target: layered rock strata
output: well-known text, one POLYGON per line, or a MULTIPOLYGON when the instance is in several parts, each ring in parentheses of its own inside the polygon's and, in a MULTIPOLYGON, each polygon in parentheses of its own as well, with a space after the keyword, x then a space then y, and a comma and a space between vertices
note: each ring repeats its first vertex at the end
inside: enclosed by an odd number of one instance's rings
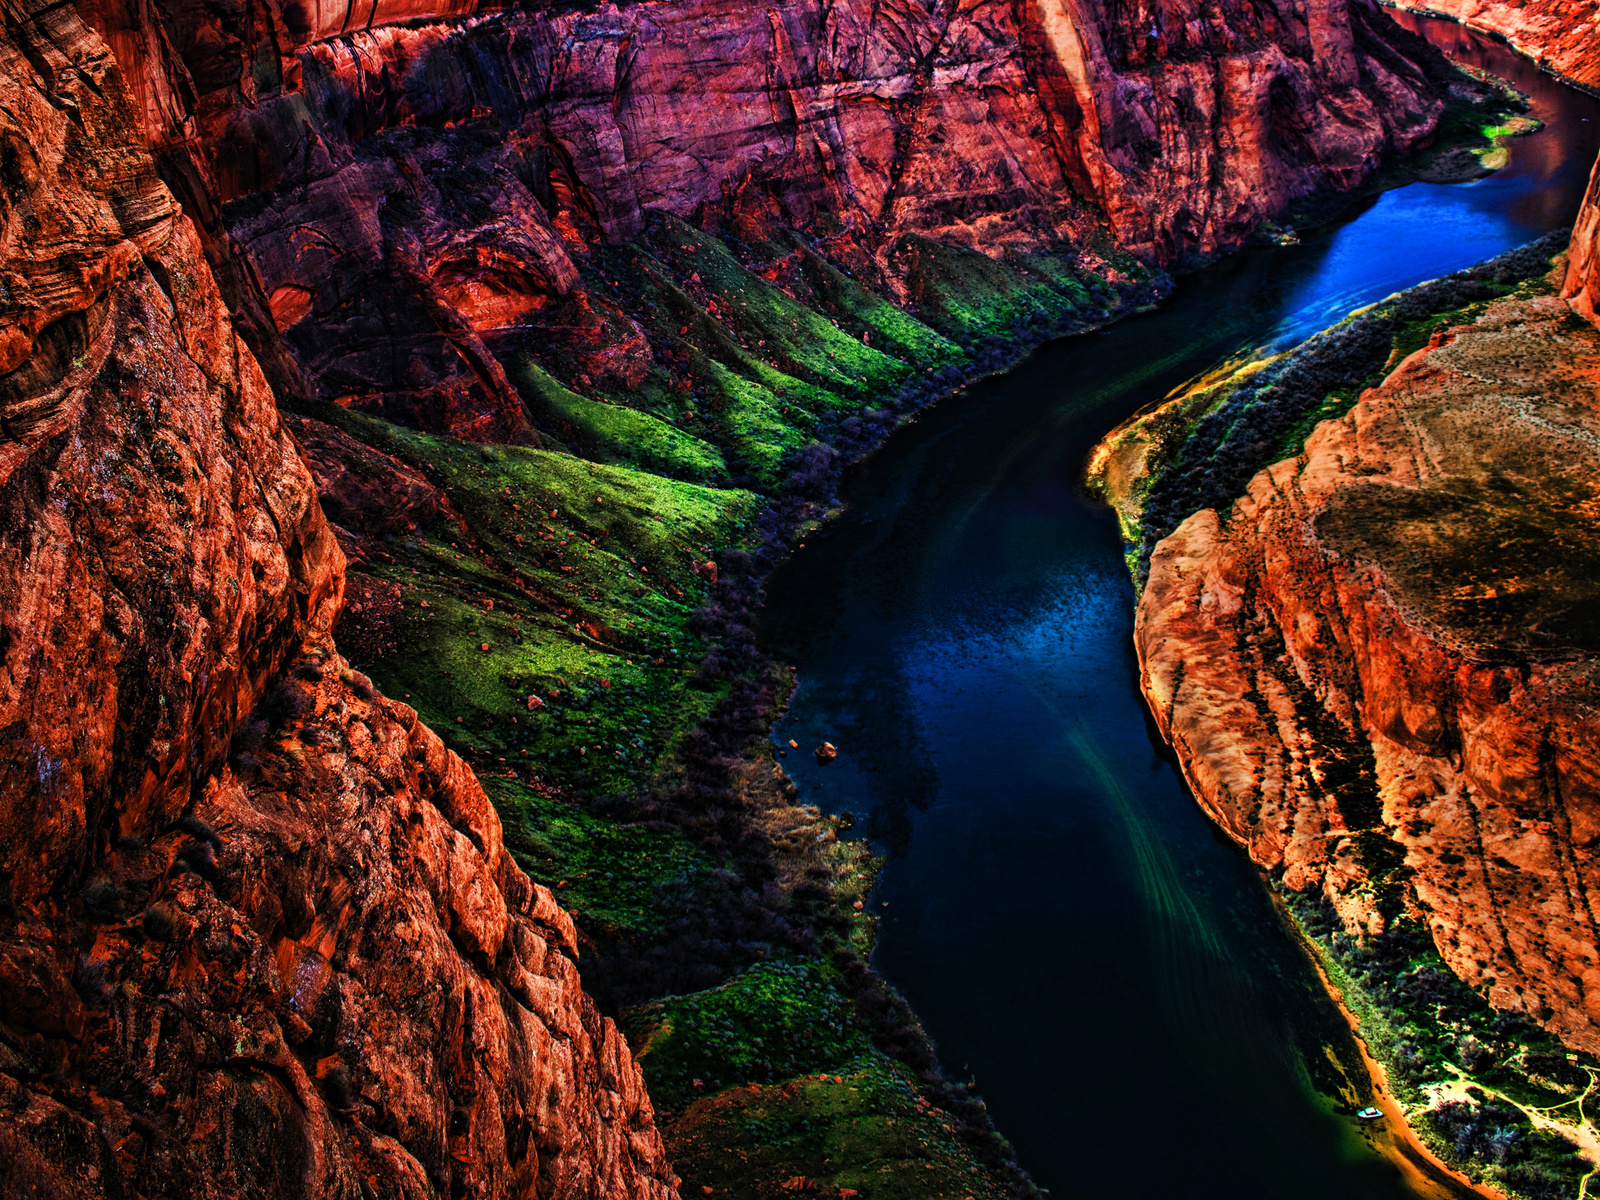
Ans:
POLYGON ((1321 424, 1300 455, 1259 473, 1226 520, 1212 509, 1195 514, 1157 547, 1135 628, 1144 691, 1197 796, 1216 821, 1292 889, 1323 888, 1353 932, 1375 932, 1404 910, 1426 923, 1449 967, 1502 1008, 1524 1012, 1584 1050, 1600 1050, 1600 928, 1594 900, 1600 885, 1600 648, 1593 616, 1600 601, 1597 464, 1600 453, 1600 335, 1553 296, 1496 302, 1475 324, 1438 334, 1341 419, 1321 424))
POLYGON ((1596 23, 1600 18, 1600 4, 1593 0, 1382 0, 1385 4, 1400 10, 1445 17, 1501 39, 1557 75, 1590 88, 1600 87, 1600 58, 1593 52, 1596 23))
POLYGON ((671 1196, 676 1193, 638 1073, 617 1033, 580 991, 571 920, 509 860, 496 816, 471 773, 407 708, 379 697, 326 643, 343 591, 344 563, 262 371, 229 318, 197 235, 145 153, 136 88, 71 6, 13 5, 0 44, 0 736, 0 1194, 69 1196, 671 1196))
POLYGON ((410 4, 380 5, 358 18, 333 8, 180 5, 173 15, 97 13, 119 54, 140 56, 148 83, 141 112, 167 179, 201 210, 233 303, 257 341, 268 309, 315 394, 420 426, 485 440, 531 441, 512 380, 527 337, 592 345, 584 369, 563 376, 569 387, 637 387, 659 346, 624 314, 601 279, 579 279, 595 245, 637 238, 651 209, 804 229, 826 256, 900 303, 915 299, 916 256, 902 239, 918 235, 992 254, 1119 243, 1155 264, 1229 248, 1299 195, 1361 183, 1387 152, 1405 153, 1430 138, 1443 105, 1437 57, 1363 0, 1206 5, 1187 0, 1146 10, 1095 1, 954 8, 786 3, 761 11, 707 0, 483 15, 410 4), (146 22, 165 36, 134 37, 146 22))

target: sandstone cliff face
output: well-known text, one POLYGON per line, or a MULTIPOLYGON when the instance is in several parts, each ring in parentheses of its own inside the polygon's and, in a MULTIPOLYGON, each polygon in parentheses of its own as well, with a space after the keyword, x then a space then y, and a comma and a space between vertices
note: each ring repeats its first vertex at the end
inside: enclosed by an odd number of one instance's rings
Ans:
POLYGON ((1600 59, 1594 54, 1594 30, 1600 7, 1596 0, 1383 0, 1393 8, 1425 14, 1443 16, 1498 37, 1560 76, 1590 87, 1600 86, 1600 59))
MULTIPOLYGON (((922 235, 995 254, 1093 242, 1102 228, 1152 263, 1234 246, 1297 195, 1360 183, 1386 150, 1405 151, 1430 136, 1441 107, 1433 56, 1363 0, 1206 5, 1190 0, 1137 8, 1095 0, 941 7, 785 2, 768 10, 700 0, 507 15, 395 3, 358 16, 330 5, 285 7, 281 18, 255 5, 180 5, 159 39, 107 34, 147 63, 146 125, 168 180, 232 203, 208 225, 237 312, 270 311, 316 394, 425 428, 488 440, 533 441, 508 374, 517 339, 584 343, 586 374, 636 386, 657 350, 586 271, 594 245, 638 237, 652 208, 707 220, 730 214, 808 231, 834 260, 900 302, 912 296, 903 235, 922 235)), ((107 31, 133 23, 94 8, 107 31)))
POLYGON ((274 722, 253 732, 261 743, 209 779, 183 823, 111 847, 79 899, 20 902, 0 937, 0 967, 7 985, 0 1169, 13 1195, 52 1185, 57 1195, 669 1197, 676 1194, 637 1069, 611 1021, 600 1017, 579 987, 573 924, 545 889, 528 882, 501 846, 499 822, 471 771, 403 706, 380 697, 323 644, 309 647, 268 705, 274 722))
POLYGON ((1479 322, 1434 339, 1340 420, 1323 423, 1300 456, 1258 474, 1226 523, 1211 509, 1194 515, 1157 548, 1135 631, 1147 698, 1203 806, 1266 869, 1280 871, 1291 888, 1323 888, 1352 930, 1377 930, 1404 909, 1426 922, 1444 959, 1470 985, 1486 984, 1495 1005, 1528 1013, 1578 1048, 1600 1049, 1600 931, 1593 899, 1600 884, 1600 648, 1592 615, 1599 601, 1596 460, 1600 453, 1600 337, 1554 297, 1496 303, 1479 322))
POLYGON ((1600 324, 1596 306, 1600 298, 1600 161, 1597 161, 1585 199, 1574 227, 1569 253, 1569 262, 1562 293, 1576 312, 1592 322, 1600 324))
POLYGON ((469 770, 404 708, 381 698, 326 643, 342 595, 344 563, 263 373, 229 318, 196 233, 144 152, 138 89, 70 6, 13 5, 0 44, 0 789, 0 1094, 0 1194, 24 1196, 670 1196, 676 1194, 638 1073, 617 1034, 579 990, 571 921, 509 861, 496 817, 469 770))
POLYGON ((69 9, 39 12, 4 43, 5 196, 0 334, 5 346, 1 459, 0 604, 3 654, 0 790, 13 818, 3 823, 4 869, 15 895, 32 898, 76 877, 119 834, 145 833, 174 819, 225 754, 233 731, 306 628, 327 627, 339 600, 343 566, 295 449, 278 424, 273 394, 234 332, 187 223, 144 155, 116 65, 69 9))

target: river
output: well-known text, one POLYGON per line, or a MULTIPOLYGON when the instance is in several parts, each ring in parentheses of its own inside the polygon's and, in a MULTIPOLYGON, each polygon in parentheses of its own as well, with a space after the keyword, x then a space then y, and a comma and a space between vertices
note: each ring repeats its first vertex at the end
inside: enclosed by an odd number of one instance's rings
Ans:
POLYGON ((1258 871, 1203 818, 1144 713, 1131 639, 1133 597, 1113 516, 1076 483, 1093 443, 1133 411, 1245 346, 1304 336, 1361 305, 1514 247, 1573 219, 1600 141, 1600 102, 1557 84, 1508 50, 1451 24, 1410 18, 1407 24, 1528 91, 1546 130, 1513 143, 1508 167, 1475 184, 1400 188, 1298 246, 1245 252, 1184 280, 1161 310, 1044 347, 1011 372, 973 387, 906 427, 845 480, 846 513, 811 538, 771 580, 762 632, 769 647, 798 668, 798 690, 774 741, 836 742, 840 757, 826 767, 791 751, 784 762, 808 802, 850 814, 889 860, 870 905, 882 918, 875 964, 917 1009, 953 1076, 975 1078, 997 1124, 1039 1183, 1059 1196, 1385 1200, 1413 1195, 1325 1094, 1337 1076, 1325 1047, 1349 1049, 1342 1020, 1274 911, 1258 871))

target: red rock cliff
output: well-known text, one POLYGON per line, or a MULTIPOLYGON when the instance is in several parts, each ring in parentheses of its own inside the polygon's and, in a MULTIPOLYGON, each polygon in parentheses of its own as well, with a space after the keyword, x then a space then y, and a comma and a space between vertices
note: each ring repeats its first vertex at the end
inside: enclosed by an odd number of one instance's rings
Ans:
POLYGON ((1600 297, 1600 161, 1597 161, 1584 202, 1574 227, 1569 253, 1569 262, 1562 293, 1578 314, 1600 325, 1600 315, 1596 307, 1600 297))
POLYGON ((1375 930, 1404 908, 1426 923, 1447 963, 1500 1007, 1529 1013, 1578 1048, 1600 1049, 1600 857, 1600 642, 1596 638, 1600 435, 1600 335, 1552 297, 1496 303, 1485 316, 1415 355, 1343 418, 1320 425, 1300 456, 1259 473, 1225 525, 1211 509, 1194 515, 1157 548, 1135 633, 1149 702, 1204 807, 1265 868, 1282 871, 1289 887, 1324 889, 1352 930, 1375 930))
POLYGON ((8 1196, 670 1196, 676 1194, 638 1073, 615 1030, 580 992, 571 921, 509 861, 496 817, 472 775, 406 708, 379 697, 333 653, 326 634, 341 599, 344 564, 261 369, 229 319, 196 233, 145 152, 139 104, 151 100, 68 5, 11 6, 0 48, 0 963, 0 1193, 8 1196))
POLYGON ((1391 8, 1446 17, 1504 40, 1554 73, 1589 87, 1600 87, 1600 58, 1594 51, 1595 24, 1600 15, 1598 0, 1384 0, 1391 8))
POLYGON ((338 6, 181 5, 174 12, 94 10, 117 53, 147 61, 142 111, 166 178, 200 209, 234 307, 272 362, 266 306, 314 393, 424 427, 501 441, 531 438, 504 363, 508 344, 532 328, 559 339, 608 321, 610 350, 592 369, 635 384, 650 364, 651 344, 581 273, 593 244, 635 237, 652 207, 685 216, 735 210, 807 231, 841 263, 891 296, 907 298, 902 237, 918 233, 993 254, 1115 239, 1155 263, 1233 246, 1298 195, 1360 183, 1386 150, 1404 151, 1430 136, 1441 107, 1434 57, 1366 0, 1116 4, 1095 0, 985 0, 966 6, 785 1, 762 10, 713 0, 483 15, 396 0, 358 14, 338 6))

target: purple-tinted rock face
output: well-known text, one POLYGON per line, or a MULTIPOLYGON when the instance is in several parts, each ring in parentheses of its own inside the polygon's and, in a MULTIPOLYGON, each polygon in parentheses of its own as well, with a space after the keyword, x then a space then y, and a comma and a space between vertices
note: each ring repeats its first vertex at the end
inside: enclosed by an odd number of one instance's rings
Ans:
POLYGON ((1119 244, 1158 265, 1233 246, 1299 195, 1361 183, 1385 153, 1429 139, 1443 103, 1425 68, 1432 56, 1365 0, 1163 5, 1146 15, 1095 0, 966 6, 781 4, 767 9, 699 0, 473 16, 424 6, 382 5, 357 20, 343 10, 286 8, 279 24, 255 7, 184 7, 163 43, 115 28, 129 21, 97 15, 119 57, 141 59, 146 129, 168 179, 204 210, 230 298, 263 344, 276 326, 293 353, 262 349, 272 379, 300 371, 311 392, 425 428, 491 440, 532 440, 499 352, 507 336, 531 326, 591 348, 590 375, 637 382, 650 363, 650 343, 578 277, 593 245, 638 237, 653 209, 700 221, 713 214, 799 229, 896 300, 909 298, 904 237, 917 234, 991 254, 1119 244))

